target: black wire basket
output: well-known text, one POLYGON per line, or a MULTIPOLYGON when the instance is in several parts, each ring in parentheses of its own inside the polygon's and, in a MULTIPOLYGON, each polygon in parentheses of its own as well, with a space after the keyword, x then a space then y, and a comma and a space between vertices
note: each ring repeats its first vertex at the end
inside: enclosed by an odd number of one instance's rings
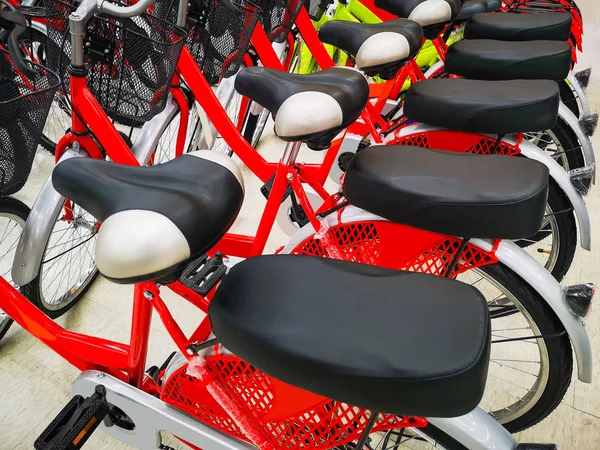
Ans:
POLYGON ((283 43, 294 24, 297 17, 301 9, 304 4, 304 0, 266 0, 264 4, 264 8, 261 22, 267 35, 272 42, 283 43))
POLYGON ((307 4, 307 8, 309 16, 310 16, 311 20, 318 22, 322 17, 328 6, 334 2, 331 0, 308 0, 307 4))
POLYGON ((31 76, 26 76, 17 69, 8 52, 0 49, 0 196, 15 194, 26 182, 32 167, 34 156, 56 91, 60 84, 60 79, 55 73, 32 63, 39 73, 31 76))
MULTIPOLYGON (((110 117, 123 123, 142 123, 149 120, 164 109, 168 96, 169 90, 181 51, 185 42, 185 30, 170 22, 150 14, 145 13, 135 17, 119 19, 97 13, 88 23, 84 38, 85 46, 85 61, 88 69, 87 82, 89 88, 104 110, 110 117)), ((67 70, 70 63, 72 52, 68 17, 78 6, 77 0, 44 0, 47 11, 48 49, 48 64, 50 68, 57 71, 63 79, 65 92, 69 91, 67 70)))
MULTIPOLYGON (((188 6, 187 30, 188 34, 186 44, 191 54, 206 78, 210 84, 216 84, 222 78, 226 78, 235 74, 238 70, 249 45, 251 37, 262 11, 258 4, 250 0, 191 0, 188 6)), ((175 20, 180 0, 170 0, 166 12, 163 7, 163 3, 156 5, 155 14, 168 20, 175 20)))

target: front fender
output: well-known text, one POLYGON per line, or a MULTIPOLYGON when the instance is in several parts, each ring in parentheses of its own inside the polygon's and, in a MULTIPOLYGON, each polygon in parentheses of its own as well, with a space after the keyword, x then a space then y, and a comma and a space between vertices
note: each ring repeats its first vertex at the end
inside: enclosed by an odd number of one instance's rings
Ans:
MULTIPOLYGON (((47 244, 58 215, 66 199, 54 189, 52 182, 52 176, 50 175, 41 190, 30 212, 17 247, 12 269, 12 277, 15 285, 22 286, 30 282, 37 276, 47 244)), ((78 152, 69 148, 62 156, 59 163, 64 160, 76 157, 90 157, 82 149, 78 152)))
POLYGON ((580 118, 584 117, 591 114, 591 110, 589 102, 586 94, 584 89, 581 84, 577 79, 574 72, 570 71, 567 77, 567 82, 575 92, 579 99, 580 105, 581 105, 580 118))
POLYGON ((590 166, 595 164, 595 156, 590 138, 580 124, 579 120, 567 106, 561 101, 559 108, 559 115, 572 130, 575 134, 580 143, 586 166, 590 166))
MULTIPOLYGON (((563 191, 571 203, 579 225, 580 245, 587 250, 591 250, 591 227, 589 214, 583 198, 573 185, 568 173, 549 155, 530 142, 523 140, 518 145, 522 155, 530 159, 538 161, 547 166, 551 176, 557 184, 563 191)), ((517 145, 518 141, 516 136, 506 136, 504 140, 512 145, 517 145)))
MULTIPOLYGON (((502 240, 494 253, 498 260, 515 272, 534 288, 552 309, 564 327, 570 339, 576 358, 579 380, 586 383, 591 383, 592 379, 593 361, 591 344, 582 319, 571 312, 564 298, 561 286, 552 275, 531 256, 527 252, 511 241, 502 240)), ((480 239, 473 239, 469 242, 485 251, 492 251, 493 246, 491 241, 480 239)))

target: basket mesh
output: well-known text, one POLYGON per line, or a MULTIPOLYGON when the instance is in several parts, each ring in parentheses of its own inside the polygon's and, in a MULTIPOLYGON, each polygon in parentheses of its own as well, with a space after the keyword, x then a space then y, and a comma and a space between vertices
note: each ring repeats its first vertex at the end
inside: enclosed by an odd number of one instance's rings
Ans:
MULTIPOLYGON (((206 363, 218 381, 241 407, 246 415, 270 442, 274 448, 282 449, 307 448, 322 450, 334 448, 357 440, 364 430, 370 417, 370 411, 297 390, 280 382, 273 380, 267 375, 237 357, 230 355, 215 354, 206 358, 206 363), (289 410, 273 417, 274 405, 289 405, 289 410), (303 404, 303 409, 294 412, 294 405, 303 404), (302 399, 302 395, 308 395, 309 399, 302 399)), ((171 405, 222 431, 245 441, 249 440, 231 418, 208 392, 200 380, 188 374, 186 364, 173 373, 165 383, 161 391, 161 399, 171 405)), ((391 414, 380 414, 372 431, 374 432, 410 426, 417 427, 427 424, 422 419, 409 416, 405 417, 391 414)))
MULTIPOLYGON (((184 42, 185 31, 171 23, 152 15, 144 14, 130 18, 118 19, 98 14, 88 22, 85 38, 85 57, 88 70, 87 80, 89 88, 108 115, 119 121, 134 122, 146 122, 164 109, 168 95, 169 89, 184 42)), ((68 22, 68 16, 78 5, 77 0, 45 0, 48 15, 47 22, 48 36, 53 45, 48 45, 48 64, 66 80, 72 52, 68 22)), ((70 89, 65 82, 65 90, 70 89)))
MULTIPOLYGON (((249 0, 191 0, 188 10, 187 30, 188 34, 186 44, 191 54, 206 78, 212 84, 216 84, 222 78, 226 78, 236 73, 240 66, 261 11, 257 4, 249 0)), ((170 2, 158 5, 155 10, 155 14, 168 20, 175 21, 179 0, 170 0, 170 2)))
MULTIPOLYGON (((398 235, 400 226, 390 222, 380 222, 358 222, 333 226, 328 231, 330 237, 338 246, 345 260, 365 264, 423 273, 439 276, 446 276, 447 271, 460 247, 461 240, 457 238, 439 235, 439 239, 434 239, 430 245, 420 249, 413 255, 402 255, 401 251, 385 252, 392 246, 402 246, 399 239, 395 238, 397 242, 390 241, 390 237, 398 235)), ((468 243, 450 276, 454 277, 468 270, 490 264, 497 261, 494 256, 468 243)), ((295 248, 291 253, 323 257, 328 257, 326 249, 322 246, 321 241, 311 236, 295 248)), ((425 234, 429 232, 420 231, 425 234)))
POLYGON ((263 12, 261 20, 264 30, 271 41, 280 43, 284 42, 294 23, 301 9, 304 4, 304 0, 266 0, 263 7, 263 12))
POLYGON ((8 53, 0 49, 0 192, 2 196, 13 194, 23 186, 31 170, 32 163, 47 116, 59 82, 58 76, 47 70, 38 66, 38 75, 27 77, 19 72, 14 65, 8 53))

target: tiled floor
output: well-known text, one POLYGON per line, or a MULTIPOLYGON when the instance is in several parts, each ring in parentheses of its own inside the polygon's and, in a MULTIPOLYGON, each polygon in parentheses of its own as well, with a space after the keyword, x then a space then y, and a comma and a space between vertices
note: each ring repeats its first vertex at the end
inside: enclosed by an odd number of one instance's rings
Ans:
MULTIPOLYGON (((70 397, 70 384, 78 373, 60 358, 15 325, 0 344, 0 450, 32 449, 35 438, 54 417, 70 397)), ((600 312, 594 312, 586 323, 595 353, 595 378, 591 386, 574 381, 561 404, 552 416, 536 427, 520 434, 519 441, 557 442, 562 450, 598 449, 600 445, 600 312)), ((127 342, 131 315, 131 287, 114 285, 101 278, 88 292, 85 299, 58 322, 70 329, 127 342)), ((600 9, 596 0, 578 0, 586 21, 585 54, 580 55, 580 67, 599 66, 600 56, 600 9)), ((247 197, 240 217, 233 231, 251 233, 256 227, 265 201, 258 191, 259 181, 245 170, 247 197)), ((600 286, 600 251, 586 252, 579 249, 566 282, 592 281, 600 286)), ((52 159, 41 150, 36 157, 31 179, 18 196, 30 206, 52 167, 52 159)), ((160 364, 174 347, 157 318, 152 327, 149 362, 160 364)), ((201 314, 187 303, 169 298, 169 305, 186 332, 192 330, 201 318, 201 314)), ((587 199, 593 227, 593 241, 597 247, 600 240, 600 188, 596 187, 587 199)), ((99 432, 92 437, 86 448, 114 450, 130 448, 99 432)), ((600 110, 600 68, 593 75, 588 94, 593 110, 600 110)), ((283 145, 276 137, 270 135, 263 140, 260 151, 275 159, 283 145)), ((277 228, 272 235, 268 248, 272 250, 285 243, 285 235, 277 228)), ((307 160, 318 157, 318 153, 306 151, 301 155, 307 160)), ((600 148, 600 133, 594 139, 595 146, 600 148)))

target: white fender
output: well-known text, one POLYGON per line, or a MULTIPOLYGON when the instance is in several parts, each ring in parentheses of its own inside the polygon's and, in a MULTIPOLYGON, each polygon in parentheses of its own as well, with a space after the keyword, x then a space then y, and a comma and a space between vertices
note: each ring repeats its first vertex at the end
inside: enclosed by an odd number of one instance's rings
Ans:
MULTIPOLYGON (((573 206, 575 216, 578 222, 581 247, 587 250, 591 250, 591 227, 589 214, 583 198, 573 185, 568 173, 550 156, 538 147, 527 141, 523 140, 519 145, 522 155, 526 157, 540 162, 548 167, 551 176, 557 184, 563 191, 573 206)), ((512 145, 516 145, 517 141, 516 135, 504 137, 504 141, 512 145)))

